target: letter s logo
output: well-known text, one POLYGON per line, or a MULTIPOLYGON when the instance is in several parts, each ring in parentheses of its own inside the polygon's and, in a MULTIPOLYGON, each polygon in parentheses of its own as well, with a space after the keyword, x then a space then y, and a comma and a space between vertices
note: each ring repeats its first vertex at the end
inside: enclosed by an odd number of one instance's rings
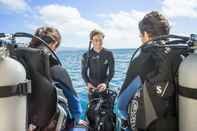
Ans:
POLYGON ((156 88, 156 93, 160 95, 161 95, 162 91, 162 87, 159 85, 157 85, 156 88))

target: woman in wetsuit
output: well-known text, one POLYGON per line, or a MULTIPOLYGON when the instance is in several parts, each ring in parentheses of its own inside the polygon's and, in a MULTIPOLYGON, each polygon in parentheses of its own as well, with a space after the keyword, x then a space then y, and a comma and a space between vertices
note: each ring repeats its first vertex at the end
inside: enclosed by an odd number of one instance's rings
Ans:
MULTIPOLYGON (((76 123, 78 123, 80 119, 80 116, 82 112, 82 108, 79 101, 79 98, 73 86, 72 81, 66 69, 61 66, 56 59, 54 59, 50 52, 46 52, 49 50, 45 50, 45 47, 40 43, 42 42, 36 39, 34 37, 30 43, 30 47, 33 48, 37 48, 42 49, 47 53, 49 53, 49 59, 50 69, 50 73, 54 83, 57 83, 56 86, 57 87, 61 89, 62 89, 64 95, 68 101, 68 107, 72 116, 72 121, 76 123)), ((61 36, 59 32, 56 28, 50 27, 41 27, 37 29, 35 33, 35 36, 39 37, 47 43, 48 43, 49 48, 54 51, 59 47, 61 40, 61 36)))
POLYGON ((86 84, 88 89, 89 103, 89 107, 87 112, 87 116, 89 123, 89 131, 112 131, 114 130, 113 123, 114 119, 113 108, 113 102, 110 101, 110 96, 107 90, 108 87, 109 89, 109 83, 112 78, 114 74, 114 60, 112 52, 108 50, 103 47, 103 39, 104 37, 103 33, 97 30, 93 30, 90 34, 90 42, 93 46, 94 47, 87 52, 83 54, 82 61, 82 77, 84 80, 86 84), (99 107, 105 107, 101 109, 103 111, 97 111, 95 108, 99 102, 91 102, 98 98, 98 99, 101 98, 105 100, 105 102, 99 107), (98 114, 101 112, 107 112, 105 116, 105 119, 102 115, 98 114), (104 123, 102 128, 98 127, 100 124, 98 123, 104 123))
POLYGON ((103 45, 104 34, 102 32, 95 30, 93 30, 90 34, 90 41, 93 46, 94 47, 87 52, 83 54, 82 63, 82 77, 86 84, 89 92, 89 95, 91 95, 94 90, 98 90, 96 91, 101 92, 105 91, 108 86, 110 81, 113 77, 114 73, 114 60, 112 52, 104 48, 103 45))

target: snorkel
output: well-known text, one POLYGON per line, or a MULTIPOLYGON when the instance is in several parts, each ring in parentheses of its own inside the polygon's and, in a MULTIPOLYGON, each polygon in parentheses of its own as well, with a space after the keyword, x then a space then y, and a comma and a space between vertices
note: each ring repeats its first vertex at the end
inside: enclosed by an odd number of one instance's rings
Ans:
POLYGON ((89 60, 91 48, 91 45, 92 43, 93 42, 89 41, 88 52, 88 62, 89 60))

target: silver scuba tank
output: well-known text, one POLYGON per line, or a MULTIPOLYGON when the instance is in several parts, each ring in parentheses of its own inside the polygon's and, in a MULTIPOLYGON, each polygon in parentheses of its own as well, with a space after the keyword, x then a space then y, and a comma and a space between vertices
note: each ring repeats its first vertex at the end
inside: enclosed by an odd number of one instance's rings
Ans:
POLYGON ((178 76, 179 86, 179 131, 196 131, 197 129, 197 55, 196 51, 185 58, 180 65, 179 70, 178 76))
POLYGON ((0 131, 26 131, 26 125, 27 115, 26 117, 27 109, 27 97, 26 95, 29 85, 26 80, 26 73, 25 69, 22 64, 6 55, 7 54, 4 47, 0 47, 0 131))

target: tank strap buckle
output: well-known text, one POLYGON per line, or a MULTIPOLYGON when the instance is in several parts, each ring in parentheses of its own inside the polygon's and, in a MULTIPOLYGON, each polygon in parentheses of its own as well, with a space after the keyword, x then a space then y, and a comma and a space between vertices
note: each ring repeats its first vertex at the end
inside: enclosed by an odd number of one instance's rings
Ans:
POLYGON ((26 96, 26 95, 31 93, 31 82, 30 80, 26 80, 25 82, 17 84, 17 85, 4 86, 0 86, 0 98, 4 97, 19 96, 26 96))
POLYGON ((26 82, 18 84, 17 87, 16 94, 19 95, 26 95, 31 93, 31 82, 32 81, 28 80, 26 82))

